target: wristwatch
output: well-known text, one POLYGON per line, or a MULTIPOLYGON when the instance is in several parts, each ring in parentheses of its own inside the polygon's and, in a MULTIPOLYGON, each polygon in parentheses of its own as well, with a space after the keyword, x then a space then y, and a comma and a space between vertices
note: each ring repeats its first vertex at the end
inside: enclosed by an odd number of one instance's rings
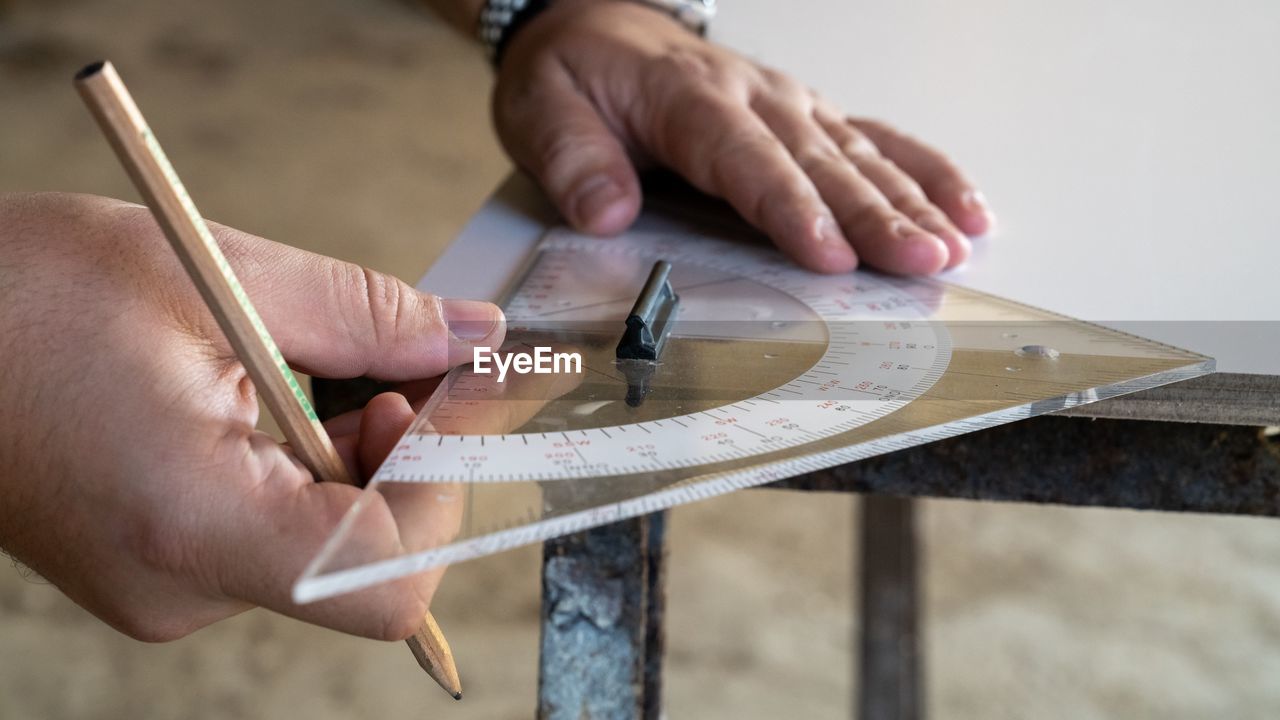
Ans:
MULTIPOLYGON (((497 64, 508 41, 518 28, 549 6, 552 0, 486 0, 481 9, 477 29, 477 35, 492 62, 497 64)), ((711 20, 716 15, 716 0, 626 0, 652 7, 667 13, 694 32, 704 35, 711 20)))
POLYGON ((705 35, 709 23, 714 18, 717 9, 716 0, 629 0, 666 11, 691 30, 701 35, 705 35))

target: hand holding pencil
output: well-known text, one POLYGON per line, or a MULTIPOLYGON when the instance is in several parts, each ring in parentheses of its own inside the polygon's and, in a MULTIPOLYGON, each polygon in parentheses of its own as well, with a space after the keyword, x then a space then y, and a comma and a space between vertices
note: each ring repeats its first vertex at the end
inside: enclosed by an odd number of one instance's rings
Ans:
MULTIPOLYGON (((110 63, 94 63, 76 75, 76 85, 142 195, 263 400, 304 465, 319 481, 351 485, 356 483, 244 289, 123 84, 110 63)), ((412 615, 423 619, 406 640, 420 666, 456 699, 461 699, 461 686, 450 648, 433 617, 425 609, 412 615)), ((445 326, 445 335, 434 355, 447 361, 451 355, 448 340, 452 335, 445 326)), ((478 310, 472 305, 457 305, 458 309, 478 310)), ((492 329, 500 324, 495 316, 492 329)))
MULTIPOLYGON (((246 375, 245 352, 233 342, 213 303, 204 302, 145 208, 86 195, 0 195, 0 250, 6 262, 0 296, 10 309, 0 319, 6 340, 32 349, 5 369, 25 382, 3 384, 0 400, 19 409, 28 441, 1 451, 21 483, 0 488, 9 500, 0 505, 0 545, 99 617, 134 637, 167 640, 257 605, 347 632, 385 639, 407 638, 420 628, 440 576, 433 574, 327 602, 299 607, 290 601, 289 586, 359 491, 347 485, 316 481, 304 465, 334 476, 377 465, 413 417, 405 398, 387 394, 374 399, 361 413, 331 421, 332 445, 303 409, 314 447, 294 440, 294 454, 256 430, 258 377, 246 375), (14 309, 38 306, 31 298, 44 299, 38 324, 14 309), (315 446, 330 454, 326 466, 313 454, 315 446)), ((262 319, 247 326, 273 329, 279 348, 275 368, 290 393, 286 362, 329 377, 372 375, 394 380, 438 375, 476 344, 490 345, 502 339, 501 312, 484 303, 440 301, 371 271, 216 226, 193 236, 226 254, 215 270, 238 269, 241 294, 257 299, 262 319), (491 320, 491 336, 467 342, 448 333, 447 319, 491 320)), ((368 527, 371 542, 395 542, 395 527, 368 527)))

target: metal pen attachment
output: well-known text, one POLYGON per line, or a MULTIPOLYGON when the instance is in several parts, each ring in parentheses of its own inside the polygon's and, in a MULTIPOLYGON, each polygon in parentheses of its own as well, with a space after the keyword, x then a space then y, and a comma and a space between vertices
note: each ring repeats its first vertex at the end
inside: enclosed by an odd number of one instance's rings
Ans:
POLYGON ((639 407, 650 392, 650 380, 656 372, 659 358, 671 328, 679 300, 668 280, 672 267, 668 261, 659 260, 654 265, 639 296, 626 319, 626 328, 616 351, 617 365, 627 379, 628 386, 626 402, 629 407, 639 407))
POLYGON ((668 261, 660 260, 655 263, 640 294, 626 319, 626 329, 616 351, 616 359, 658 360, 666 340, 679 300, 670 283, 669 278, 672 267, 668 261))

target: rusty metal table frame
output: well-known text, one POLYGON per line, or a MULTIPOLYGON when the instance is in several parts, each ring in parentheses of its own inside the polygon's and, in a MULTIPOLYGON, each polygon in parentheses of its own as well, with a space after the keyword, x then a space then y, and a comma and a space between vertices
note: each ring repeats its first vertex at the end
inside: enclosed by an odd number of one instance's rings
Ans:
MULTIPOLYGON (((1237 379, 1219 377, 1182 384, 1174 396, 1162 389, 1076 413, 1113 415, 1109 418, 1044 416, 775 483, 771 490, 862 493, 861 516, 862 549, 858 579, 861 596, 859 659, 856 671, 857 715, 865 719, 907 719, 923 717, 923 666, 918 640, 922 631, 918 610, 917 543, 912 497, 929 497, 1263 516, 1280 515, 1280 444, 1262 428, 1248 424, 1174 422, 1208 414, 1196 411, 1196 392, 1205 392, 1203 407, 1235 391, 1233 423, 1271 424, 1280 410, 1276 394, 1237 379)), ((630 519, 544 543, 538 714, 539 719, 654 720, 663 716, 662 687, 665 534, 666 513, 630 519)), ((360 406, 380 388, 370 381, 318 382, 314 383, 317 407, 324 417, 360 406)))

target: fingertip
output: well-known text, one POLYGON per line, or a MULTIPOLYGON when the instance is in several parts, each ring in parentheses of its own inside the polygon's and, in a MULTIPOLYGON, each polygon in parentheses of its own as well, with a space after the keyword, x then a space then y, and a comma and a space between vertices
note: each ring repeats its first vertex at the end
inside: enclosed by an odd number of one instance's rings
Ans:
POLYGON ((452 336, 462 340, 480 342, 487 340, 501 329, 505 319, 504 313, 497 305, 485 301, 449 298, 440 301, 445 321, 452 336))
POLYGON ((957 266, 965 261, 970 256, 972 249, 972 243, 965 233, 955 227, 950 223, 928 214, 916 219, 916 224, 929 233, 942 240, 946 248, 948 256, 945 265, 946 269, 957 266))
POLYGON ((902 239, 896 253, 896 261, 889 264, 885 269, 905 275, 932 275, 947 267, 950 255, 947 244, 940 238, 932 234, 921 232, 913 232, 902 239))
POLYGON ((450 367, 470 361, 475 347, 495 347, 501 344, 505 336, 505 314, 497 305, 488 302, 462 299, 445 299, 440 302, 449 337, 448 363, 450 367))
POLYGON ((400 438, 413 422, 415 414, 408 401, 403 395, 393 392, 385 392, 374 397, 366 404, 361 420, 358 454, 362 478, 369 478, 377 469, 391 452, 400 438))
POLYGON ((995 216, 988 212, 984 213, 966 212, 953 217, 953 220, 962 231, 969 237, 990 236, 994 230, 996 225, 995 216))
POLYGON ((404 423, 406 418, 411 421, 413 412, 405 396, 397 392, 388 391, 378 394, 368 401, 362 421, 362 428, 368 428, 369 417, 378 422, 404 423))
POLYGON ((858 257, 851 247, 847 244, 843 246, 823 246, 816 251, 798 260, 802 266, 809 270, 823 274, 841 274, 854 271, 858 266, 858 257))
POLYGON ((589 234, 599 237, 611 237, 616 236, 627 230, 635 221, 639 213, 639 202, 631 197, 611 204, 585 224, 584 230, 589 234))
POLYGON ((972 253, 972 243, 969 238, 962 235, 958 235, 953 238, 948 238, 944 240, 948 251, 948 258, 943 269, 950 269, 958 266, 966 262, 972 253))
POLYGON ((958 212, 952 213, 952 219, 963 232, 972 237, 991 234, 996 226, 996 218, 982 192, 973 188, 969 188, 960 193, 958 204, 958 212))

